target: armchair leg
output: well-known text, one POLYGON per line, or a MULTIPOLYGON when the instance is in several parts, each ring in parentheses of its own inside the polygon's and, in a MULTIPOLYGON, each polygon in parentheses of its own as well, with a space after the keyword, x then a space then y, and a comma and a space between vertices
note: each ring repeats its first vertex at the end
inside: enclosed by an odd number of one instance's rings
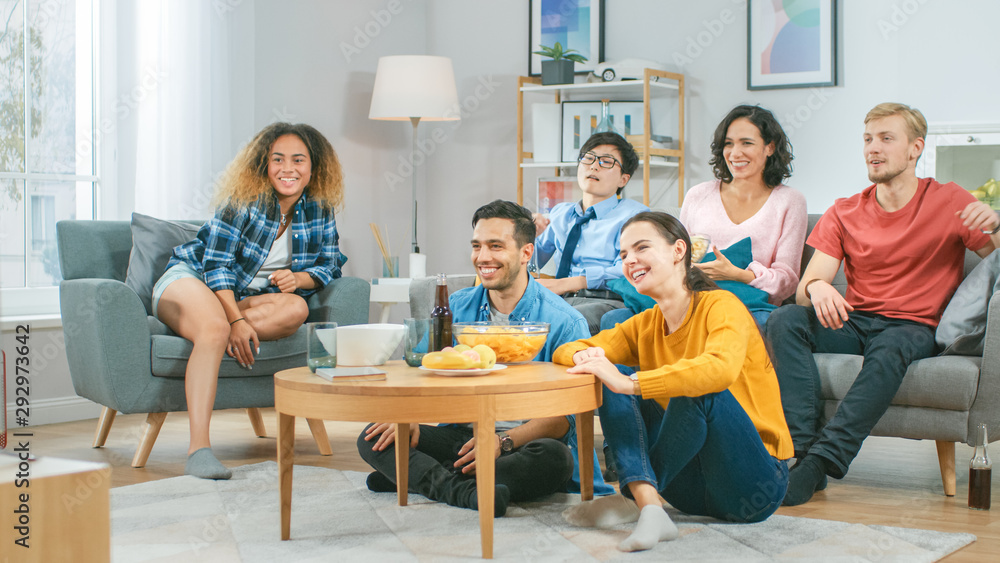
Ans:
POLYGON ((317 444, 320 454, 324 456, 329 456, 333 454, 323 420, 317 419, 307 419, 308 425, 317 444))
POLYGON ((936 441, 936 445, 943 486, 945 495, 950 497, 955 496, 956 492, 955 446, 955 442, 943 441, 936 441))
POLYGON ((257 437, 266 437, 266 431, 260 410, 259 408, 247 408, 246 410, 249 417, 254 432, 257 437))
POLYGON ((132 467, 139 468, 144 466, 146 462, 167 414, 164 411, 160 413, 149 413, 147 416, 145 429, 139 445, 132 461, 132 467))
POLYGON ((93 448, 99 448, 105 445, 108 435, 117 413, 117 411, 106 406, 103 407, 99 418, 96 432, 93 444, 92 445, 93 448))

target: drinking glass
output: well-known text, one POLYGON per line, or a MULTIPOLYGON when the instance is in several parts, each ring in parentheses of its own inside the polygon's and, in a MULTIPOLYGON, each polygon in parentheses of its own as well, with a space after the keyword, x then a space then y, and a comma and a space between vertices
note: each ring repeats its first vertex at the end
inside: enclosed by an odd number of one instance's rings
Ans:
POLYGON ((308 333, 307 358, 307 365, 314 374, 317 368, 324 367, 337 367, 337 322, 315 322, 307 323, 308 333))
POLYGON ((430 337, 431 319, 422 319, 406 318, 404 321, 405 330, 404 339, 404 358, 407 364, 412 367, 417 367, 421 365, 423 356, 428 352, 428 348, 430 341, 430 337))

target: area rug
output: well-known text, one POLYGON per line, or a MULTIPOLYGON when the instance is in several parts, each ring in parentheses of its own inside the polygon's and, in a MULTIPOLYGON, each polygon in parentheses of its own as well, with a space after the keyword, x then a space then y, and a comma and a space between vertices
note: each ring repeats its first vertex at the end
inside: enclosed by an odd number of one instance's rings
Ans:
MULTIPOLYGON (((184 476, 118 488, 111 490, 113 560, 117 562, 150 561, 339 561, 422 561, 446 562, 480 559, 479 518, 474 511, 454 508, 410 494, 408 507, 397 507, 395 494, 368 492, 363 473, 308 466, 294 467, 291 541, 280 541, 277 463, 265 462, 236 468, 230 481, 210 481, 184 476)), ((578 495, 554 495, 541 502, 511 505, 506 516, 495 520, 494 556, 497 561, 833 561, 928 562, 937 560, 976 540, 973 535, 780 516, 752 525, 727 524, 670 512, 681 531, 678 540, 660 543, 651 551, 628 554, 617 551, 616 545, 629 534, 631 524, 609 529, 585 529, 566 524, 560 513, 570 504, 578 502, 578 495)))

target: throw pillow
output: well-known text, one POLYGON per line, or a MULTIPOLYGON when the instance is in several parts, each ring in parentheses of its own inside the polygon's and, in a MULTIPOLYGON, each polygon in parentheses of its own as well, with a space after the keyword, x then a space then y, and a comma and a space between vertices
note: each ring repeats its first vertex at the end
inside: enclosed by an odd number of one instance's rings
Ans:
MULTIPOLYGON (((777 307, 769 303, 769 295, 764 291, 744 283, 732 280, 722 280, 716 282, 719 288, 732 292, 745 304, 750 311, 770 311, 777 307)), ((735 266, 742 269, 746 269, 753 260, 751 238, 746 237, 720 252, 735 266)), ((708 252, 701 262, 708 262, 716 259, 715 252, 708 252)))
POLYGON ((612 291, 622 296, 626 306, 634 313, 639 313, 655 305, 655 301, 650 297, 640 294, 629 281, 622 277, 606 282, 606 286, 612 291))
POLYGON ((148 314, 152 316, 152 291, 156 282, 164 272, 174 247, 194 240, 201 225, 163 220, 133 212, 131 224, 132 245, 125 284, 138 294, 148 314))
POLYGON ((945 349, 941 355, 959 355, 982 356, 984 349, 984 339, 987 321, 988 303, 994 292, 1000 288, 1000 253, 993 252, 972 270, 960 285, 949 302, 943 314, 935 335, 936 342, 945 349))

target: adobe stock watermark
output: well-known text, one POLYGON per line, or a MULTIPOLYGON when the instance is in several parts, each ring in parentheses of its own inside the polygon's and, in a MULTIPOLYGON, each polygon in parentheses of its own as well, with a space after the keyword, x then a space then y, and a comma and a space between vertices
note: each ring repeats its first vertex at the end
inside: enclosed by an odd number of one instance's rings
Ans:
POLYGON ((799 129, 827 104, 832 95, 832 91, 814 87, 810 89, 804 101, 793 110, 778 118, 779 122, 784 130, 788 135, 799 129))
POLYGON ((451 134, 461 126, 462 121, 472 115, 479 110, 483 103, 490 99, 501 83, 494 80, 492 75, 478 77, 478 83, 472 94, 464 98, 455 106, 451 108, 445 113, 445 117, 459 117, 457 121, 450 122, 451 131, 447 133, 444 127, 436 127, 430 132, 429 137, 422 140, 418 140, 415 152, 407 156, 400 155, 396 171, 385 171, 384 178, 391 191, 412 176, 415 172, 439 146, 447 142, 451 134))
POLYGON ((241 5, 243 4, 244 0, 212 0, 212 5, 217 15, 221 17, 233 11, 241 5))
POLYGON ((371 17, 368 21, 361 25, 353 28, 354 33, 350 42, 344 41, 340 42, 339 46, 346 62, 350 65, 353 57, 360 54, 367 47, 390 25, 394 17, 402 13, 405 7, 402 0, 389 0, 384 9, 372 10, 369 13, 371 17))
POLYGON ((672 59, 674 64, 683 70, 685 66, 693 63, 713 45, 716 40, 723 35, 727 28, 737 22, 737 11, 742 8, 745 13, 746 0, 733 0, 734 8, 722 8, 717 17, 702 21, 702 29, 693 35, 687 37, 683 52, 673 52, 672 59))
POLYGON ((915 15, 928 0, 903 0, 894 2, 891 9, 888 18, 880 18, 877 23, 879 31, 883 39, 887 41, 909 22, 911 17, 915 15))
POLYGON ((118 122, 126 120, 148 96, 157 90, 169 74, 157 65, 146 65, 142 70, 141 76, 135 86, 128 92, 117 97, 112 107, 113 116, 104 117, 98 125, 92 131, 92 135, 80 134, 76 145, 76 154, 78 158, 86 158, 93 153, 94 145, 99 143, 108 135, 114 133, 118 122))

